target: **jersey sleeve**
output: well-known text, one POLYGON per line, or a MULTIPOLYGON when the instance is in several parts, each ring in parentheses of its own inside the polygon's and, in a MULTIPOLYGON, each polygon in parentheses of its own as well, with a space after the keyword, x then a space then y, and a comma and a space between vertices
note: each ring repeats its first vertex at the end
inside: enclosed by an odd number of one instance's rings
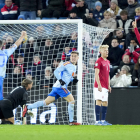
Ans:
POLYGON ((18 47, 14 44, 11 48, 8 49, 4 49, 4 51, 7 55, 8 57, 12 55, 10 54, 14 54, 13 53, 17 48, 18 47))
POLYGON ((100 69, 101 65, 101 62, 99 58, 95 63, 94 70, 96 68, 100 69))
POLYGON ((57 68, 54 72, 55 77, 59 80, 61 79, 61 73, 65 70, 65 66, 63 64, 57 68))
POLYGON ((28 93, 26 91, 23 95, 23 105, 26 104, 28 97, 28 93))

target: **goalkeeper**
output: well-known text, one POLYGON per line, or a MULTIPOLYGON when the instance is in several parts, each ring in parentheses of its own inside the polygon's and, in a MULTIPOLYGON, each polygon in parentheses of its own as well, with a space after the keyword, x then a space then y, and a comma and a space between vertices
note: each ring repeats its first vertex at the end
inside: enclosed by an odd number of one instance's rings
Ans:
POLYGON ((54 71, 54 75, 55 75, 57 79, 56 83, 53 86, 53 88, 51 92, 48 96, 44 101, 40 101, 36 102, 33 104, 26 106, 25 107, 23 111, 23 117, 25 116, 26 112, 30 109, 36 108, 41 106, 45 106, 48 105, 56 100, 60 97, 64 98, 69 104, 68 106, 69 120, 69 125, 80 125, 80 123, 74 122, 73 117, 74 119, 74 103, 75 103, 73 95, 71 94, 67 88, 68 84, 72 81, 77 84, 78 80, 73 78, 74 75, 76 71, 76 65, 79 58, 79 53, 75 51, 73 51, 72 53, 71 51, 70 61, 68 61, 64 63, 54 71))
POLYGON ((6 68, 6 64, 8 59, 11 54, 13 54, 13 53, 22 42, 24 43, 27 39, 27 35, 25 31, 22 31, 21 34, 20 38, 15 42, 15 44, 8 49, 6 49, 2 50, 2 46, 3 46, 1 39, 0 42, 0 100, 3 100, 3 79, 5 78, 6 68))
MULTIPOLYGON (((32 88, 32 84, 33 84, 32 80, 26 79, 24 79, 21 84, 21 86, 15 88, 11 91, 9 95, 2 100, 0 102, 0 119, 2 119, 2 124, 14 124, 14 120, 13 109, 17 108, 20 104, 21 107, 26 104, 28 97, 27 89, 28 90, 30 90, 32 88)), ((33 117, 33 114, 29 109, 28 114, 33 117)))

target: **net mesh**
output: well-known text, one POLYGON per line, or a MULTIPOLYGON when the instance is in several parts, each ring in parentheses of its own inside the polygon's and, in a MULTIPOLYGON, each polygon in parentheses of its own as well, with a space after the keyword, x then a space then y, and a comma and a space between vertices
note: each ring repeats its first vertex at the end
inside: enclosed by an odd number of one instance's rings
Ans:
MULTIPOLYGON (((6 77, 4 80, 4 87, 3 94, 4 92, 4 97, 14 88, 21 85, 21 81, 25 78, 33 79, 33 88, 29 93, 28 104, 33 103, 40 100, 44 100, 50 92, 54 83, 55 83, 56 79, 53 73, 56 68, 64 62, 70 60, 70 53, 74 50, 81 49, 80 46, 78 48, 78 24, 70 23, 60 23, 58 24, 9 24, 5 25, 0 23, 0 38, 3 42, 3 49, 8 49, 19 37, 22 30, 27 31, 28 41, 20 46, 9 58, 7 64, 6 77)), ((94 108, 93 83, 94 83, 94 71, 93 67, 98 55, 98 49, 100 45, 103 41, 106 36, 110 33, 110 30, 104 29, 99 28, 83 24, 83 66, 81 66, 81 70, 83 67, 82 82, 82 91, 83 89, 82 98, 82 116, 83 124, 93 124, 95 119, 94 108)), ((68 124, 68 113, 67 109, 68 103, 63 99, 59 98, 58 100, 51 104, 47 107, 41 107, 37 109, 33 109, 34 114, 34 118, 27 117, 27 124, 42 124, 46 123, 57 124, 68 124)), ((74 119, 77 120, 77 85, 71 84, 68 88, 73 95, 76 101, 75 108, 74 119)), ((21 120, 21 115, 22 109, 20 107, 14 110, 15 120, 21 120)))
POLYGON ((100 28, 92 26, 85 24, 83 24, 83 71, 82 80, 83 78, 82 87, 82 120, 83 124, 89 124, 91 125, 95 123, 96 116, 95 115, 95 107, 94 90, 93 91, 94 86, 95 74, 94 65, 99 55, 99 47, 110 32, 114 31, 112 30, 107 29, 103 28, 100 28))

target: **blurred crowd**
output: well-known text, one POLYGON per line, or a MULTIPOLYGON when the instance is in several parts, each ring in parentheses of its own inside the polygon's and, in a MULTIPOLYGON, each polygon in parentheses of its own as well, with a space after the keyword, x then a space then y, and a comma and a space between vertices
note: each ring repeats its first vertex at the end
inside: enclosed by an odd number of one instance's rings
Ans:
MULTIPOLYGON (((0 20, 27 20, 34 19, 38 20, 57 19, 83 19, 83 22, 90 25, 107 29, 114 29, 114 31, 107 35, 103 42, 103 44, 109 45, 109 54, 108 59, 110 62, 110 69, 111 87, 119 87, 140 86, 140 37, 139 33, 140 29, 140 0, 94 0, 90 1, 82 0, 29 0, 25 2, 24 0, 0 0, 0 20), (133 25, 134 20, 137 24, 135 28, 134 23, 133 25)), ((70 57, 71 51, 77 50, 77 33, 72 33, 70 37, 59 37, 47 38, 41 34, 45 28, 42 26, 38 26, 36 29, 37 34, 37 38, 31 37, 29 38, 27 43, 21 45, 21 47, 12 55, 8 61, 7 67, 7 72, 6 83, 13 87, 18 86, 24 77, 34 80, 34 85, 44 88, 51 87, 56 80, 52 72, 58 67, 61 62, 68 61, 70 57)), ((4 45, 2 49, 10 47, 11 44, 14 43, 14 39, 10 36, 5 34, 3 38, 4 45)), ((83 78, 85 74, 90 72, 87 67, 83 61, 83 78)), ((90 68, 94 68, 94 61, 91 57, 89 61, 90 68)), ((58 31, 62 31, 61 26, 57 25, 54 30, 58 31)))

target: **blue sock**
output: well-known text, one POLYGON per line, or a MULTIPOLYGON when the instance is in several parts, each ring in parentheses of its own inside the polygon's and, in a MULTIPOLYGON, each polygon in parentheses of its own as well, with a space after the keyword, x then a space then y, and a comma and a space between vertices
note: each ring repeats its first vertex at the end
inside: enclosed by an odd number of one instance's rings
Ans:
POLYGON ((100 119, 100 112, 101 106, 96 105, 95 108, 96 117, 96 121, 99 121, 100 119))
POLYGON ((69 122, 73 122, 74 114, 74 104, 69 103, 68 108, 69 118, 69 122))
POLYGON ((37 102, 36 102, 32 104, 27 106, 27 109, 31 109, 36 108, 43 106, 47 106, 46 105, 45 101, 39 101, 37 102))
POLYGON ((105 120, 107 111, 107 106, 102 106, 102 119, 100 120, 105 120))

